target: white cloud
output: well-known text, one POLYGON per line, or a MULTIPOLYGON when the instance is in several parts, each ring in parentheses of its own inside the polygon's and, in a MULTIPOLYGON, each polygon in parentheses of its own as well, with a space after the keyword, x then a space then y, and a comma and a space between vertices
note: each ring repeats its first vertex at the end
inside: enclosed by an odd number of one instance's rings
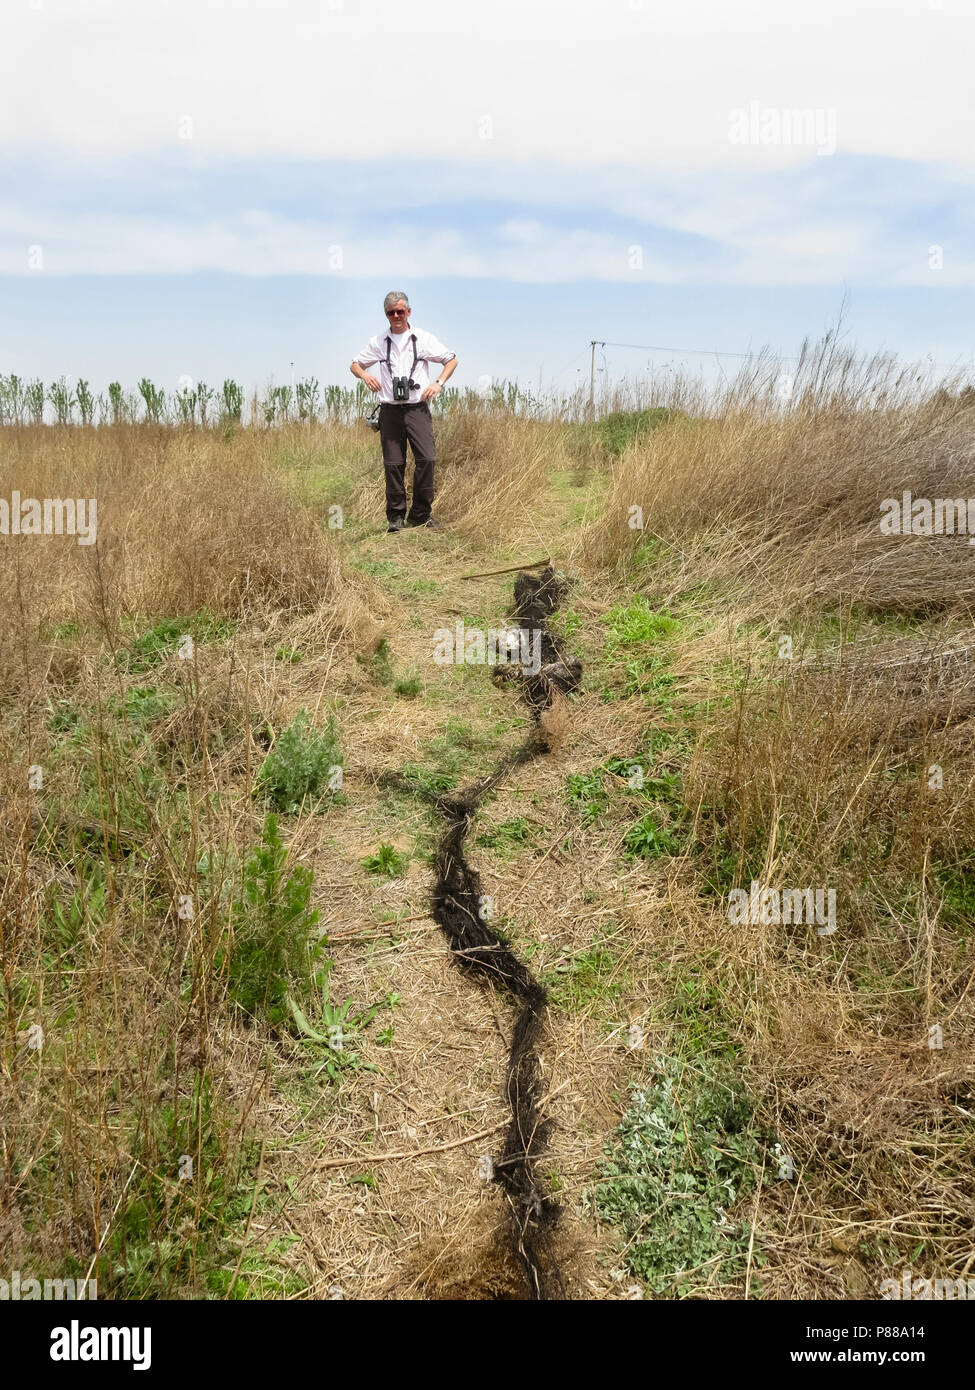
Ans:
POLYGON ((613 162, 646 168, 780 169, 810 157, 803 147, 730 144, 728 112, 756 101, 767 107, 835 110, 840 152, 975 164, 970 76, 975 20, 970 0, 903 0, 896 6, 885 0, 619 0, 457 0, 449 7, 406 6, 397 0, 44 0, 37 9, 9 0, 0 19, 0 47, 8 60, 0 108, 7 145, 58 144, 88 155, 174 148, 189 116, 194 146, 210 155, 369 158, 396 156, 451 160, 560 160, 577 167, 613 162))
POLYGON ((975 266, 969 253, 946 255, 944 270, 934 273, 928 267, 927 244, 880 246, 866 227, 842 220, 817 222, 800 233, 739 225, 710 264, 684 255, 665 257, 647 245, 635 269, 631 253, 634 237, 544 223, 503 222, 488 231, 445 227, 423 230, 405 220, 365 231, 254 209, 197 222, 171 217, 83 212, 66 219, 50 212, 41 218, 9 204, 0 206, 0 226, 5 230, 0 253, 0 274, 33 275, 105 274, 176 274, 205 271, 254 276, 290 274, 401 279, 407 265, 412 279, 461 276, 527 283, 556 283, 588 280, 664 284, 835 284, 844 280, 929 286, 975 284, 975 266), (28 270, 28 247, 42 247, 43 270, 28 270))
POLYGON ((37 9, 9 0, 0 27, 8 71, 0 102, 9 171, 0 193, 0 274, 231 273, 345 275, 487 276, 542 283, 588 279, 683 284, 975 284, 971 254, 960 247, 975 184, 975 144, 966 61, 975 32, 973 0, 901 0, 897 8, 887 0, 557 0, 456 0, 451 9, 409 11, 397 0, 41 0, 37 9), (836 113, 837 156, 821 159, 811 147, 729 141, 729 111, 759 106, 836 113), (928 270, 930 244, 945 245, 944 271, 928 270), (43 248, 44 271, 28 270, 30 246, 43 248))

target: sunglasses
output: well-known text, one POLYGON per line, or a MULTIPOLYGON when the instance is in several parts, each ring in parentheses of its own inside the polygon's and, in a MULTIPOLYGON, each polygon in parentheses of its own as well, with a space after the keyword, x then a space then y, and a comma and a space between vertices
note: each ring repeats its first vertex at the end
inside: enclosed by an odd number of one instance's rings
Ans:
POLYGON ((394 316, 404 316, 408 314, 409 310, 407 309, 393 309, 385 311, 387 316, 391 317, 394 316))

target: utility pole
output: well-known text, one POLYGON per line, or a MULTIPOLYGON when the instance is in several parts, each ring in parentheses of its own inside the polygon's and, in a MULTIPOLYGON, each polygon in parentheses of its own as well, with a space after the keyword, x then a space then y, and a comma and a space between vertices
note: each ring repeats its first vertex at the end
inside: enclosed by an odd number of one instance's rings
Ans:
POLYGON ((594 383, 595 361, 595 352, 597 345, 605 347, 605 342, 600 343, 596 340, 591 340, 591 358, 590 385, 588 407, 588 416, 590 419, 594 418, 594 383))

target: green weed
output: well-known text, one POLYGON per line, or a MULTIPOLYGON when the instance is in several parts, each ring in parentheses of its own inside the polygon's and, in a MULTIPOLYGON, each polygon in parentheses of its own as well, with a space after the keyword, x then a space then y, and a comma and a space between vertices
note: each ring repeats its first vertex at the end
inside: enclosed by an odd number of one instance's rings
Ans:
POLYGON ((545 972, 540 977, 540 981, 550 992, 550 1001, 553 1006, 568 1013, 583 1013, 598 1003, 608 1004, 617 1002, 623 992, 625 981, 618 976, 618 957, 602 942, 596 942, 588 949, 569 959, 563 964, 545 972))
POLYGON ((334 799, 338 799, 343 758, 340 752, 334 718, 330 718, 325 731, 321 733, 308 729, 308 712, 302 708, 291 724, 282 732, 260 768, 255 783, 255 795, 263 795, 273 809, 289 814, 297 812, 305 801, 332 793, 334 799))
MULTIPOLYGON (((743 1086, 726 1073, 705 1072, 672 1057, 655 1058, 656 1083, 649 1089, 635 1088, 588 1199, 598 1217, 621 1228, 625 1242, 623 1263, 655 1293, 682 1296, 725 1285, 743 1272, 749 1243, 750 1222, 730 1215, 737 1203, 754 1188, 765 1148, 743 1086)), ((753 1263, 760 1266, 766 1260, 759 1247, 753 1251, 753 1263)))
POLYGON ((187 616, 161 620, 130 643, 128 647, 117 654, 117 664, 125 670, 136 672, 147 671, 158 665, 165 657, 181 650, 181 639, 189 636, 196 642, 213 642, 227 640, 235 632, 235 625, 227 620, 218 619, 205 610, 187 616))
POLYGON ((415 698, 423 692, 423 682, 418 676, 410 676, 394 682, 394 693, 404 698, 415 698))
POLYGON ((243 888, 232 922, 232 941, 218 953, 216 965, 227 973, 229 999, 250 1019, 264 1021, 275 1028, 285 1022, 289 1014, 288 996, 306 993, 314 981, 314 966, 328 940, 316 934, 319 912, 310 906, 312 871, 302 865, 289 869, 287 849, 282 842, 274 813, 266 817, 261 844, 251 851, 243 866, 243 888))
POLYGON ((362 867, 369 873, 392 878, 402 876, 405 872, 409 862, 409 856, 398 852, 393 845, 381 842, 375 854, 364 857, 361 861, 362 867))
POLYGON ((493 848, 503 853, 511 853, 531 842, 537 835, 537 828, 524 817, 517 817, 499 824, 481 833, 475 841, 478 846, 493 848))

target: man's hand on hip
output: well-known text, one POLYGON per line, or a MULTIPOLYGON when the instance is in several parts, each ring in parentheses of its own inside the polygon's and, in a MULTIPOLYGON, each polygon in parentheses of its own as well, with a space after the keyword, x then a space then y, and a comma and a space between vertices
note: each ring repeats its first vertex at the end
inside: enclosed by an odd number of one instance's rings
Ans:
POLYGON ((441 387, 436 384, 430 384, 421 394, 420 401, 426 401, 436 398, 440 393, 441 387))
POLYGON ((364 373, 359 378, 367 387, 373 393, 380 391, 380 381, 374 376, 370 374, 364 373))

